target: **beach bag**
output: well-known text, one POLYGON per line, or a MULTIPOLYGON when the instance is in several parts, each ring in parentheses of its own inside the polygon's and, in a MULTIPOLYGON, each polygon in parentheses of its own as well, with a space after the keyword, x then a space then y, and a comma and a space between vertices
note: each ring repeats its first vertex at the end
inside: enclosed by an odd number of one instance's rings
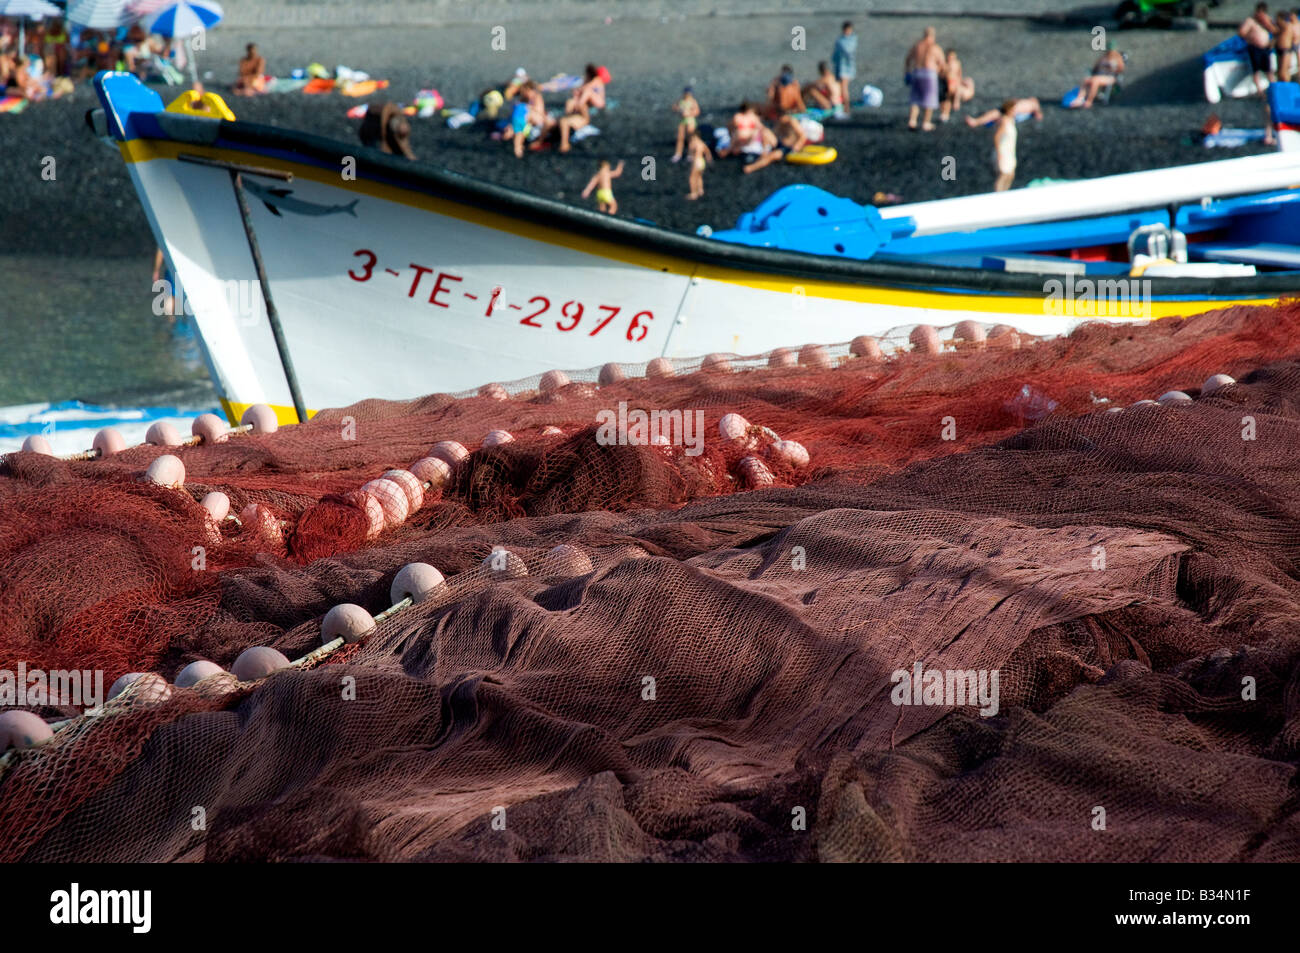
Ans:
POLYGON ((871 108, 879 108, 883 103, 883 91, 876 87, 871 85, 864 85, 862 93, 862 104, 871 108))

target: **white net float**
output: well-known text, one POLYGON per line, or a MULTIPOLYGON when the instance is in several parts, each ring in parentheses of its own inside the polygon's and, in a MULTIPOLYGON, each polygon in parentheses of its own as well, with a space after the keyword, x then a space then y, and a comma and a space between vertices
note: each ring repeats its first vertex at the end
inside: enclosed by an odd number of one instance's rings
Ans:
POLYGON ((739 461, 738 470, 743 484, 750 489, 756 489, 772 485, 775 479, 769 468, 758 457, 748 456, 739 461))
POLYGON ((173 447, 182 445, 182 439, 179 432, 171 423, 164 421, 159 421, 152 424, 146 432, 146 442, 151 445, 167 447, 173 447))
POLYGON ((780 368, 793 367, 798 364, 797 356, 790 348, 780 347, 770 352, 768 360, 768 368, 780 368))
POLYGON ((922 324, 914 328, 909 336, 909 341, 914 350, 919 353, 934 355, 941 353, 942 345, 938 332, 933 326, 922 324))
POLYGON ((608 386, 617 383, 626 379, 626 375, 622 368, 619 364, 610 362, 603 365, 599 371, 598 382, 601 386, 608 386))
POLYGON ((145 481, 159 486, 178 489, 184 486, 186 473, 183 462, 176 456, 169 454, 163 454, 151 461, 143 476, 145 481))
POLYGON ((489 383, 481 386, 478 390, 478 395, 489 399, 503 401, 508 399, 509 395, 503 386, 497 383, 489 383))
POLYGON ((1201 390, 1203 396, 1207 396, 1222 388, 1236 383, 1235 379, 1226 374, 1219 373, 1211 376, 1203 383, 1201 390))
POLYGON ((529 575, 526 563, 522 557, 502 547, 498 546, 482 561, 481 566, 494 577, 510 579, 523 577, 529 575))
POLYGON ((719 433, 722 439, 726 441, 736 440, 745 436, 748 432, 750 424, 746 418, 737 413, 726 413, 719 421, 719 433))
POLYGON ((382 533, 386 525, 386 517, 384 509, 379 500, 374 495, 357 489, 342 496, 346 502, 358 508, 364 514, 367 524, 366 537, 371 540, 382 533))
POLYGON ((98 431, 92 441, 92 449, 98 452, 101 457, 108 457, 125 450, 127 446, 125 439, 120 432, 111 428, 105 428, 98 431))
POLYGON ((850 345, 850 353, 856 357, 863 358, 870 361, 879 361, 883 359, 883 353, 878 341, 872 336, 862 335, 853 339, 850 345))
POLYGON ((978 322, 971 320, 963 320, 956 324, 953 335, 954 339, 970 344, 981 344, 986 342, 987 338, 985 328, 978 322))
POLYGON ((274 410, 263 402, 249 406, 240 417, 241 426, 248 426, 253 434, 268 434, 275 433, 278 429, 278 419, 274 410))
POLYGON ((798 361, 799 365, 820 369, 826 369, 832 367, 833 363, 825 347, 815 344, 803 345, 799 352, 798 361))
POLYGON ((131 672, 119 677, 110 688, 107 699, 111 701, 123 696, 131 701, 146 704, 159 704, 171 697, 172 689, 165 679, 154 673, 131 672))
POLYGON ((700 371, 708 373, 732 373, 732 365, 730 361, 726 356, 716 353, 710 353, 703 359, 700 367, 700 371))
POLYGON ((546 561, 546 566, 550 575, 565 576, 578 576, 585 575, 593 571, 593 563, 587 553, 578 547, 568 544, 559 544, 549 551, 546 561))
POLYGON ((326 614, 322 622, 321 640, 324 645, 340 638, 348 644, 358 642, 376 628, 375 620, 368 611, 356 604, 345 603, 334 606, 326 614))
POLYGON ((266 677, 290 665, 290 660, 282 653, 272 647, 256 646, 244 650, 236 659, 229 671, 241 682, 255 681, 266 677))
POLYGON ((250 503, 241 510, 239 518, 244 534, 252 536, 262 542, 277 547, 284 545, 283 529, 280 521, 268 507, 262 504, 250 503))
POLYGON ((431 489, 442 488, 451 478, 451 467, 445 460, 430 456, 421 459, 410 467, 410 472, 423 483, 429 483, 431 489))
POLYGON ((425 563, 416 562, 405 565, 397 573, 390 587, 390 597, 393 604, 400 602, 409 597, 415 605, 423 602, 446 583, 443 574, 433 566, 425 563))
POLYGON ((671 377, 675 375, 675 370, 671 362, 662 357, 658 357, 651 360, 646 366, 645 375, 648 378, 658 378, 671 377))
POLYGON ((227 495, 219 491, 213 491, 206 494, 199 503, 208 513, 214 522, 220 523, 230 514, 231 504, 227 495))
POLYGON ((224 420, 211 413, 205 413, 196 418, 192 423, 191 428, 192 434, 200 439, 204 445, 225 442, 229 436, 229 428, 224 420))
POLYGON ((508 432, 504 430, 493 430, 484 437, 481 445, 484 448, 494 447, 513 442, 515 438, 508 432))
POLYGON ((400 485, 408 497, 408 508, 410 513, 418 512, 424 501, 424 489, 422 481, 411 472, 403 469, 393 469, 384 472, 380 478, 390 480, 400 485))
POLYGON ((377 500, 383 509, 385 525, 390 528, 402 524, 409 515, 410 508, 406 492, 400 484, 390 479, 382 478, 366 482, 360 489, 377 500))
POLYGON ((428 456, 444 460, 452 469, 469 456, 469 450, 457 441, 448 440, 436 443, 430 450, 428 456))
POLYGON ((0 712, 0 752, 9 748, 28 748, 41 743, 52 737, 54 731, 47 722, 32 712, 16 710, 0 712))
POLYGON ((53 448, 49 441, 44 437, 40 435, 30 435, 24 439, 21 449, 26 452, 34 453, 53 456, 53 448))
POLYGON ((777 440, 769 446, 769 452, 773 458, 779 460, 796 469, 808 466, 810 459, 809 453, 803 445, 793 440, 777 440))
POLYGON ((1157 400, 1158 403, 1167 405, 1171 404, 1192 403, 1192 398, 1183 391, 1171 390, 1161 395, 1157 400))
POLYGON ((176 676, 174 683, 177 688, 190 688, 207 678, 217 675, 223 674, 225 670, 215 663, 207 660, 196 660, 183 667, 176 676))
POLYGON ((544 373, 539 380, 539 393, 546 394, 554 392, 566 386, 570 383, 570 378, 563 371, 557 370, 551 370, 544 373))

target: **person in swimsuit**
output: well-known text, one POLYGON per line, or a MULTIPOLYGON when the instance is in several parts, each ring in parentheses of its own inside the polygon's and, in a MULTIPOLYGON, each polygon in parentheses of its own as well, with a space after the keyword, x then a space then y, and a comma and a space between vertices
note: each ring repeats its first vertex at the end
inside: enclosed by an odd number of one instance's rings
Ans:
POLYGON ((687 138, 695 132, 701 110, 698 101, 694 98, 692 87, 688 86, 683 89, 682 97, 672 108, 680 117, 677 128, 676 149, 672 159, 674 163, 679 162, 682 158, 687 138))
POLYGON ((759 114, 759 107, 749 102, 741 104, 730 125, 731 138, 729 148, 719 151, 719 157, 740 156, 746 164, 743 172, 747 174, 761 169, 783 157, 783 152, 778 146, 776 135, 762 123, 759 114))
POLYGON ((703 174, 707 165, 712 159, 712 153, 699 134, 698 130, 692 130, 690 134, 687 149, 687 156, 690 163, 688 200, 695 200, 700 198, 704 195, 703 180, 703 174))
POLYGON ((1275 42, 1278 79, 1282 82, 1289 82, 1296 71, 1296 51, 1297 43, 1300 39, 1300 20, 1295 12, 1281 11, 1276 18, 1277 31, 1275 42))
POLYGON ((1078 93, 1069 104, 1069 108, 1091 108, 1097 96, 1102 89, 1114 85, 1119 75, 1124 72, 1126 64, 1123 55, 1117 51, 1113 42, 1108 44, 1108 49, 1098 60, 1089 76, 1080 84, 1078 93))
POLYGON ((850 85, 856 74, 855 58, 858 42, 858 38, 850 21, 846 21, 842 24, 841 35, 836 41, 832 55, 832 62, 835 77, 840 85, 841 97, 840 95, 841 108, 846 109, 851 101, 850 85))
POLYGON ((1271 63, 1272 37, 1275 27, 1267 12, 1267 3, 1258 3, 1253 14, 1244 20, 1239 27, 1238 35, 1245 41, 1252 74, 1258 94, 1263 96, 1266 82, 1274 77, 1271 63))
POLYGON ((612 169, 608 160, 602 160, 595 175, 591 179, 581 194, 584 199, 588 197, 594 189, 597 203, 598 211, 612 215, 617 213, 618 205, 612 190, 612 179, 621 176, 624 168, 624 162, 620 161, 616 167, 612 169))
POLYGON ((836 118, 842 118, 844 114, 844 103, 842 89, 830 66, 825 60, 818 63, 819 78, 805 87, 804 92, 805 97, 813 102, 817 108, 833 113, 836 118))
POLYGON ((588 64, 585 69, 585 80, 566 104, 565 115, 559 121, 560 143, 559 150, 562 154, 570 151, 570 137, 573 132, 591 124, 591 109, 602 109, 606 106, 605 82, 601 77, 601 69, 593 64, 588 64))
MULTIPOLYGON (((1031 116, 1037 120, 1043 120, 1043 114, 1040 102, 1036 97, 1027 97, 1014 100, 1015 104, 1014 116, 1019 120, 1022 116, 1031 116)), ((989 110, 975 117, 968 116, 965 121, 968 127, 975 128, 988 125, 997 121, 1002 114, 1001 108, 989 110)))
POLYGON ((768 118, 775 120, 786 114, 805 112, 807 108, 803 100, 800 86, 795 80, 793 67, 787 64, 781 67, 781 71, 768 86, 768 105, 767 112, 768 118))
POLYGON ((945 57, 942 48, 937 44, 934 27, 927 27, 922 37, 910 50, 905 60, 905 69, 910 87, 910 105, 908 127, 914 130, 918 128, 918 117, 924 111, 920 128, 925 131, 932 131, 935 127, 932 120, 934 111, 939 107, 939 75, 945 64, 945 57))
POLYGON ((998 121, 994 128, 994 163, 996 176, 994 191, 1004 191, 1009 189, 1014 179, 1017 163, 1016 153, 1018 136, 1015 115, 1017 100, 1009 99, 1002 104, 998 121))
POLYGON ((973 79, 964 75, 963 67, 955 49, 948 49, 943 74, 944 83, 940 121, 948 122, 953 111, 959 112, 963 104, 973 98, 975 86, 973 79))

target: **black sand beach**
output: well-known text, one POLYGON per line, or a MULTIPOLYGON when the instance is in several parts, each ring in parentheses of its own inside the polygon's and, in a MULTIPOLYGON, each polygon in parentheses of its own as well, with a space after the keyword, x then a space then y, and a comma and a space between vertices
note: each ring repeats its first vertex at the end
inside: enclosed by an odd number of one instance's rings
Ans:
MULTIPOLYGON (((818 60, 828 57, 844 13, 613 19, 570 3, 551 19, 503 19, 505 50, 494 49, 488 23, 401 27, 218 27, 198 61, 209 88, 224 94, 240 119, 302 129, 354 143, 360 123, 345 116, 360 100, 334 95, 275 94, 249 99, 228 95, 245 42, 257 41, 276 76, 318 60, 331 69, 340 63, 391 81, 390 89, 371 98, 409 101, 421 87, 437 87, 449 106, 463 106, 489 85, 501 83, 520 65, 542 79, 598 61, 614 73, 608 96, 618 104, 597 120, 601 135, 577 144, 572 154, 530 153, 521 162, 478 129, 448 130, 441 119, 413 120, 412 142, 419 160, 574 204, 599 158, 625 159, 629 171, 616 183, 621 214, 675 229, 726 228, 782 185, 806 182, 865 203, 881 190, 915 201, 986 191, 992 187, 991 134, 954 121, 928 134, 907 131, 903 57, 926 24, 936 25, 941 44, 957 48, 977 86, 974 107, 982 111, 1012 96, 1036 95, 1044 102, 1045 120, 1020 124, 1018 186, 1038 177, 1075 179, 1249 154, 1262 148, 1204 150, 1194 135, 1212 111, 1228 126, 1260 127, 1264 113, 1258 100, 1229 101, 1212 108, 1203 99, 1200 55, 1229 31, 1117 30, 1099 11, 1096 20, 1130 57, 1127 85, 1108 107, 1068 111, 1058 105, 1063 94, 1086 75, 1097 56, 1086 14, 1063 22, 1002 18, 855 16, 860 34, 857 88, 868 82, 884 91, 883 107, 855 109, 848 121, 827 123, 827 142, 839 150, 840 160, 824 168, 778 164, 754 175, 743 175, 738 161, 718 163, 706 176, 704 199, 686 202, 686 169, 670 163, 675 127, 670 107, 686 83, 693 84, 709 121, 725 122, 740 99, 760 97, 783 61, 793 64, 801 81, 814 79, 818 60), (790 49, 796 27, 806 34, 806 51, 790 49)), ((71 97, 0 117, 0 181, 5 182, 6 239, 0 274, 28 319, 39 318, 54 340, 77 340, 85 321, 94 321, 95 335, 129 339, 148 312, 151 236, 120 156, 90 135, 83 116, 97 101, 86 83, 71 97), (93 316, 40 274, 91 284, 109 305, 93 316), (53 182, 40 175, 46 155, 58 162, 53 182)), ((30 386, 15 387, 19 374, 0 369, 0 404, 54 397, 138 393, 140 375, 115 377, 112 365, 90 371, 80 355, 63 350, 39 362, 54 369, 30 386)), ((178 375, 170 368, 158 375, 159 388, 171 391, 178 375)), ((1 353, 21 353, 18 335, 1 353)), ((1 325, 6 337, 15 329, 12 316, 1 325)), ((168 101, 180 88, 160 88, 168 101)), ((559 109, 563 94, 547 97, 559 109)), ((201 370, 181 375, 199 381, 201 370)))

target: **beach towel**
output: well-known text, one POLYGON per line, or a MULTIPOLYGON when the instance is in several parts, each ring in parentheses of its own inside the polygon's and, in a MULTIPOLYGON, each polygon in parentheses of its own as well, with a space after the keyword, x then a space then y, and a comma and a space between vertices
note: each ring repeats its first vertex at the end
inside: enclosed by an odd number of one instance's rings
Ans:
POLYGON ((574 74, 566 74, 560 73, 538 86, 542 92, 562 92, 577 88, 582 84, 582 77, 574 74))
POLYGON ((17 96, 7 96, 0 99, 0 113, 11 113, 16 114, 21 112, 27 107, 28 102, 25 98, 17 96))
POLYGON ((312 95, 329 93, 333 91, 334 87, 334 80, 325 78, 313 78, 306 83, 302 88, 303 93, 312 95))
POLYGON ((266 87, 266 93, 290 93, 302 90, 312 81, 306 78, 284 77, 271 77, 266 87))
POLYGON ((1267 136, 1267 129, 1222 128, 1216 133, 1206 135, 1203 141, 1204 148, 1235 148, 1256 142, 1262 142, 1267 136))
POLYGON ((571 141, 580 141, 584 139, 600 135, 600 130, 593 125, 589 124, 576 130, 570 136, 571 141))
POLYGON ((370 95, 379 90, 385 89, 390 85, 388 80, 366 80, 355 82, 347 82, 339 89, 343 96, 358 97, 370 95))

